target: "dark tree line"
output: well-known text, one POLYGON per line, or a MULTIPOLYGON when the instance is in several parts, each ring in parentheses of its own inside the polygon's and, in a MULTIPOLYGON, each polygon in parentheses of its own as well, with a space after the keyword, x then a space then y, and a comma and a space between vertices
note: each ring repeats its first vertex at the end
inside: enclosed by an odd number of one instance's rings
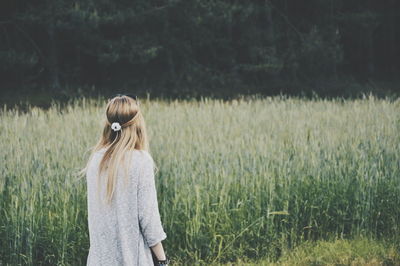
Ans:
POLYGON ((32 90, 40 88, 57 91, 64 87, 74 88, 95 86, 99 88, 138 88, 162 94, 206 94, 219 91, 265 92, 270 93, 281 89, 292 92, 308 87, 318 91, 331 86, 341 90, 348 89, 340 83, 344 80, 366 81, 371 80, 396 80, 400 70, 400 2, 393 0, 271 0, 255 1, 221 0, 30 0, 1 0, 0 5, 0 73, 2 89, 28 88, 32 90))

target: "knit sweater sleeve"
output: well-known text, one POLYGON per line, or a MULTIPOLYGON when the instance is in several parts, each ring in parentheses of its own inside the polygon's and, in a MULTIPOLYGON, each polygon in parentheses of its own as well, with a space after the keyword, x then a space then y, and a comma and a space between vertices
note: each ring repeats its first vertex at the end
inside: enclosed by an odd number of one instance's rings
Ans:
POLYGON ((138 184, 138 209, 139 223, 143 236, 149 247, 152 247, 166 238, 166 234, 163 229, 160 217, 158 206, 157 195, 155 183, 154 168, 154 163, 149 153, 143 151, 143 160, 141 160, 141 170, 139 175, 138 184))

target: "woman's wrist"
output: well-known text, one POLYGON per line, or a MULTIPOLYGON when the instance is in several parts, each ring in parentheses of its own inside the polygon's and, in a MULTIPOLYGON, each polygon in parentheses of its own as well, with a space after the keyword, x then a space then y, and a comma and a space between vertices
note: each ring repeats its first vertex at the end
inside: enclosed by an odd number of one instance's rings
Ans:
POLYGON ((161 242, 160 242, 155 245, 150 247, 155 265, 167 265, 169 262, 168 257, 164 250, 161 242))
POLYGON ((162 266, 169 265, 170 261, 168 257, 165 255, 165 259, 162 260, 158 259, 157 260, 157 264, 158 266, 162 266))

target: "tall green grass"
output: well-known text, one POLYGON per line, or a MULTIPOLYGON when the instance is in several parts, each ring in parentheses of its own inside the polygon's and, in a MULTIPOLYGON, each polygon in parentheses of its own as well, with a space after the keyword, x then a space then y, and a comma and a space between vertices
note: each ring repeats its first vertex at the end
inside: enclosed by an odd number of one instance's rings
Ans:
MULTIPOLYGON (((149 131, 151 152, 159 169, 156 175, 160 210, 167 240, 163 242, 169 255, 179 263, 186 264, 190 262, 223 263, 243 258, 258 259, 262 258, 277 259, 285 251, 307 240, 363 237, 400 243, 400 101, 379 100, 371 96, 362 100, 312 100, 278 97, 260 99, 254 98, 224 102, 219 100, 185 101, 143 101, 142 105, 149 131)), ((98 140, 104 120, 104 100, 82 100, 72 101, 65 109, 54 103, 48 111, 33 107, 26 113, 4 108, 0 115, 0 173, 0 265, 22 264, 85 265, 89 244, 87 226, 86 193, 85 179, 77 179, 74 174, 85 164, 88 157, 87 149, 98 140)))

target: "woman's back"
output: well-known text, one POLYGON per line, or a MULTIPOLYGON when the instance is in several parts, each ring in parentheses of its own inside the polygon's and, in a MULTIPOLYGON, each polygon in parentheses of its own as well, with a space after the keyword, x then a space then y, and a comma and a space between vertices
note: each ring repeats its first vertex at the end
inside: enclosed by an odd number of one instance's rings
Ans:
POLYGON ((150 247, 167 237, 163 230, 159 214, 154 176, 154 164, 149 152, 137 150, 128 151, 128 158, 126 166, 127 179, 125 180, 125 172, 122 166, 118 168, 114 194, 110 204, 105 204, 106 182, 107 171, 103 172, 100 178, 100 188, 98 182, 99 164, 107 148, 104 148, 94 153, 87 167, 88 215, 90 246, 87 265, 153 265, 150 247))

